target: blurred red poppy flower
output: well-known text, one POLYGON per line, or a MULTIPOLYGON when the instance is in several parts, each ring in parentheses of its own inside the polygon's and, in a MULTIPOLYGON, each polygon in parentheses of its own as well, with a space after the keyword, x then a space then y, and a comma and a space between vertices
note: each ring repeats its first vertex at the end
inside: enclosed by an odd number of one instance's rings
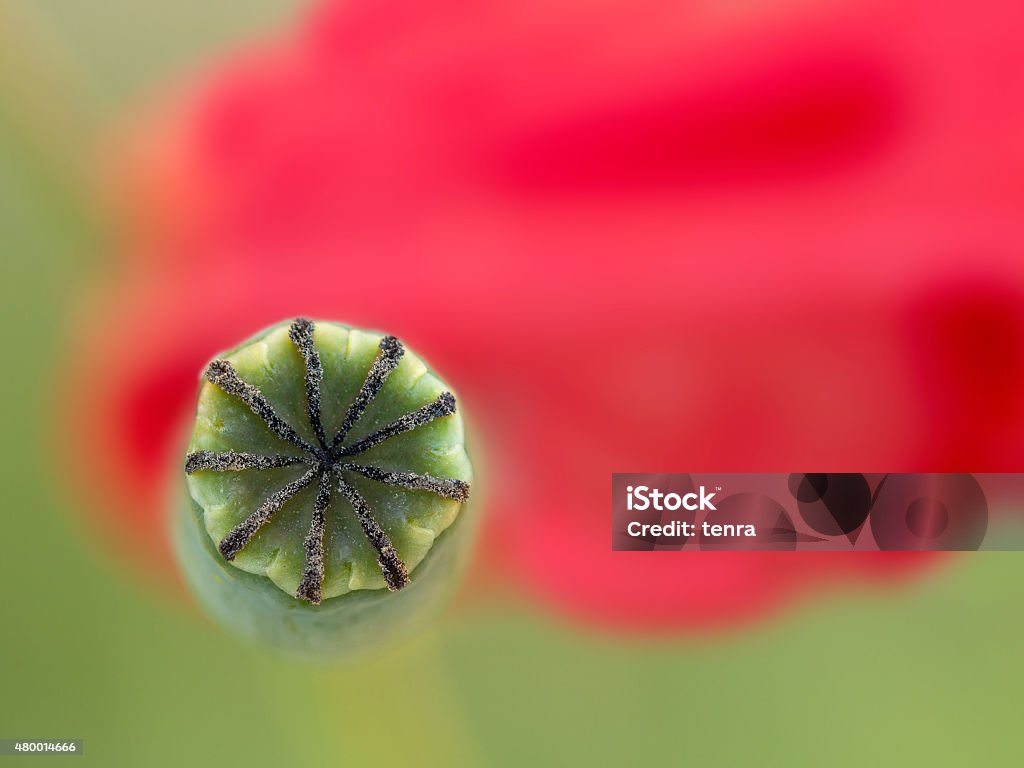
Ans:
POLYGON ((489 518, 477 575, 515 584, 564 614, 615 627, 655 629, 714 626, 764 613, 812 585, 855 579, 889 579, 923 562, 909 555, 653 554, 610 552, 608 490, 613 471, 995 471, 1019 469, 1024 452, 1024 325, 1021 204, 1024 199, 1024 11, 1015 3, 858 2, 721 4, 664 2, 432 2, 358 0, 323 4, 282 42, 239 55, 198 86, 140 137, 129 162, 122 261, 106 286, 89 297, 76 331, 74 445, 95 445, 79 462, 82 486, 148 556, 163 551, 161 509, 201 367, 208 357, 270 322, 300 313, 389 330, 421 351, 460 392, 482 460, 489 518))

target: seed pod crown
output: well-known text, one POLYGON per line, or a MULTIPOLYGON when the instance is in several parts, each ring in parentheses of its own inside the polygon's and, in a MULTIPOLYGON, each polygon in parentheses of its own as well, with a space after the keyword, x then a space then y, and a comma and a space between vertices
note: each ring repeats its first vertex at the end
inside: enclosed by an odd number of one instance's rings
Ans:
POLYGON ((344 592, 378 586, 366 568, 368 544, 384 587, 395 592, 410 584, 410 572, 470 496, 470 473, 454 396, 393 336, 376 337, 363 331, 298 318, 284 332, 283 327, 207 365, 196 426, 184 466, 194 500, 205 510, 206 527, 221 557, 248 571, 265 575, 300 600, 313 605, 344 592))

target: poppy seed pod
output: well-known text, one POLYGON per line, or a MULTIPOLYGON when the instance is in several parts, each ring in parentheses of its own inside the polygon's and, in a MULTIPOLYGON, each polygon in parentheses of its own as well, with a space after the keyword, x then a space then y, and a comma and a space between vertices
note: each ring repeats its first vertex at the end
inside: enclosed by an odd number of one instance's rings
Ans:
POLYGON ((468 529, 463 508, 470 495, 472 469, 465 449, 463 424, 454 396, 423 362, 393 337, 302 319, 272 327, 211 362, 205 370, 184 468, 190 503, 177 505, 174 535, 177 555, 187 580, 204 608, 224 626, 285 650, 309 655, 333 655, 377 643, 437 608, 457 573, 468 529))

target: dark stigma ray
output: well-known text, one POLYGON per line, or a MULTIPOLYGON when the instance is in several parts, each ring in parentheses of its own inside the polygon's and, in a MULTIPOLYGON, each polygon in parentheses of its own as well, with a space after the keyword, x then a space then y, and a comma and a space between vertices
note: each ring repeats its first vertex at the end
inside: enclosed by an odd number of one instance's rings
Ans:
POLYGON ((332 449, 341 444, 362 415, 369 404, 377 394, 389 376, 397 367, 404 353, 404 347, 397 338, 388 335, 381 340, 377 355, 360 390, 348 411, 341 427, 331 444, 332 449))
POLYGON ((352 485, 346 481, 339 470, 335 467, 335 473, 339 482, 339 489, 352 506, 367 538, 377 553, 378 560, 387 588, 391 591, 400 590, 410 582, 407 568, 398 555, 390 539, 375 519, 365 500, 352 485))
POLYGON ((205 372, 206 378, 225 392, 241 399, 276 435, 314 454, 316 450, 303 439, 284 421, 280 418, 258 388, 243 381, 231 364, 227 360, 218 359, 210 363, 205 372))
POLYGON ((327 449, 327 440, 321 420, 321 385, 323 378, 323 367, 313 338, 314 322, 304 318, 297 318, 289 329, 289 337, 304 360, 305 368, 305 386, 309 420, 319 443, 322 448, 327 449))
POLYGON ((324 552, 325 517, 330 501, 331 472, 325 469, 321 474, 310 527, 307 536, 304 541, 305 559, 303 578, 296 591, 296 597, 307 601, 315 605, 322 601, 322 587, 325 573, 324 552))
POLYGON ((302 463, 310 463, 307 458, 278 455, 268 456, 230 451, 223 452, 201 451, 190 453, 186 456, 185 469, 186 474, 191 474, 200 470, 207 470, 216 472, 239 471, 249 469, 264 469, 284 467, 302 463))
POLYGON ((439 478, 427 475, 401 471, 397 472, 383 470, 378 467, 348 463, 342 465, 341 469, 350 470, 378 482, 407 489, 429 491, 443 497, 453 499, 461 503, 468 501, 470 485, 462 480, 439 478))
POLYGON ((453 414, 456 408, 455 397, 449 392, 444 392, 436 400, 429 404, 405 415, 374 433, 343 449, 339 452, 339 456, 352 456, 363 452, 395 436, 410 431, 433 421, 438 418, 453 414))
POLYGON ((276 512, 292 497, 310 483, 317 474, 318 468, 314 466, 302 477, 286 485, 268 498, 245 520, 228 533, 220 543, 218 548, 224 558, 230 561, 237 555, 268 520, 276 512))

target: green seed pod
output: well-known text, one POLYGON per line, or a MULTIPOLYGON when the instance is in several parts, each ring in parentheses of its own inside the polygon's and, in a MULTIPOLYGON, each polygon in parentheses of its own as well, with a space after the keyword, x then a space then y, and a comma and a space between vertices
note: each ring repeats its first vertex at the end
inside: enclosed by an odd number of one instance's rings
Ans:
POLYGON ((329 323, 301 319, 269 328, 207 366, 184 467, 190 504, 178 505, 174 528, 175 550, 187 580, 205 610, 226 627, 282 649, 308 655, 334 655, 372 645, 414 625, 441 605, 460 567, 470 526, 462 507, 469 497, 472 469, 465 449, 463 423, 453 395, 417 356, 407 351, 397 339, 329 323))

